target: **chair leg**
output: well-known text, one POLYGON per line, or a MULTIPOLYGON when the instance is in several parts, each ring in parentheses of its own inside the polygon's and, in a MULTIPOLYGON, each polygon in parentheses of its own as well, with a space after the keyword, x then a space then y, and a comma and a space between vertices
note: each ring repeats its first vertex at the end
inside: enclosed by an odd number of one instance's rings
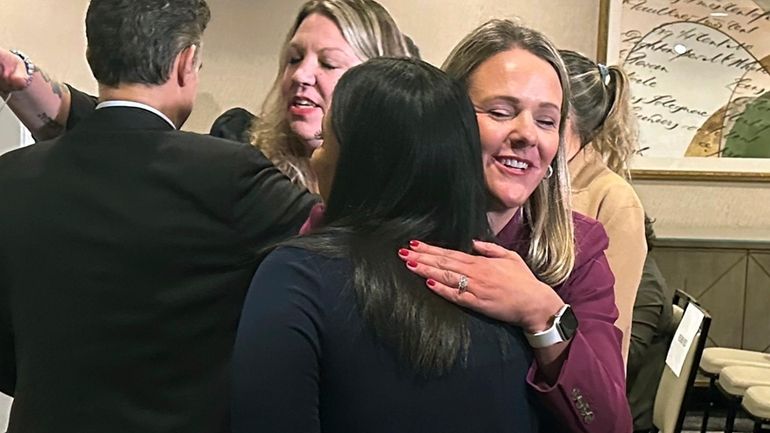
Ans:
POLYGON ((728 405, 728 410, 726 418, 725 427, 725 433, 733 433, 734 427, 734 423, 737 411, 737 405, 734 401, 730 401, 728 405))
POLYGON ((769 433, 770 431, 770 427, 765 426, 769 424, 767 419, 755 419, 754 422, 754 427, 753 432, 756 433, 769 433))
POLYGON ((716 388, 715 386, 716 376, 711 376, 709 382, 709 386, 707 392, 707 400, 706 405, 704 409, 701 429, 700 432, 705 433, 707 432, 707 428, 710 410, 711 407, 714 403, 714 399, 716 388))

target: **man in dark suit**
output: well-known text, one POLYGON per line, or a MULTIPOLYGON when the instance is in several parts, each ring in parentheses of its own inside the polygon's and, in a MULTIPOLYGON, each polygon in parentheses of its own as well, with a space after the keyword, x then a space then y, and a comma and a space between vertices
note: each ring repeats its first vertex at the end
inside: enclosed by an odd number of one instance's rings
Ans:
POLYGON ((99 84, 100 106, 62 137, 16 150, 0 158, 0 391, 14 397, 8 432, 210 433, 227 431, 230 351, 245 291, 256 268, 259 249, 297 232, 316 198, 294 186, 251 146, 176 130, 187 118, 193 105, 199 78, 201 37, 211 15, 205 0, 91 0, 86 19, 89 64, 99 84))

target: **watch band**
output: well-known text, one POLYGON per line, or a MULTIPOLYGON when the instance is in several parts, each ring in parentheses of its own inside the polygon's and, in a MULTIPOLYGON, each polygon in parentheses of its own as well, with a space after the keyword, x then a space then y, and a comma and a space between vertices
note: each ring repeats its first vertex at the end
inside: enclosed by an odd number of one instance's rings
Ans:
POLYGON ((541 348, 548 347, 566 340, 562 334, 560 328, 559 320, 564 313, 571 306, 568 304, 564 304, 554 316, 554 318, 552 326, 543 331, 532 334, 526 332, 524 333, 527 340, 531 347, 536 348, 541 348))
POLYGON ((22 52, 14 49, 15 50, 10 50, 10 52, 20 58, 24 62, 26 72, 28 76, 26 86, 30 86, 34 74, 37 70, 37 68, 33 62, 31 61, 29 57, 22 52))

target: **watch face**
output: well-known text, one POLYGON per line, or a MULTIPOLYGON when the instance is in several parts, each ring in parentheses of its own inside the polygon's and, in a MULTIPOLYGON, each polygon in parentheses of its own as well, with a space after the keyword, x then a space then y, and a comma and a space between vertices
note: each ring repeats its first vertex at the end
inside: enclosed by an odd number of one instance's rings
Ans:
POLYGON ((560 318, 559 323, 562 333, 566 339, 571 338, 574 334, 578 326, 578 322, 571 307, 567 307, 563 313, 560 318))

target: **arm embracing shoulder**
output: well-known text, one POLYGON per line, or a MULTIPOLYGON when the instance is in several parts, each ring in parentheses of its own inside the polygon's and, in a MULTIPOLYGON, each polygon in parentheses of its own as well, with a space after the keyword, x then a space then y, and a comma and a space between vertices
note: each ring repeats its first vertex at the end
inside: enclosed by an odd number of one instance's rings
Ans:
POLYGON ((319 201, 319 197, 292 182, 282 173, 258 150, 250 146, 243 146, 238 158, 237 166, 233 172, 236 196, 234 205, 236 225, 250 248, 260 249, 270 243, 282 240, 299 233, 300 228, 307 218, 313 205, 319 201))

